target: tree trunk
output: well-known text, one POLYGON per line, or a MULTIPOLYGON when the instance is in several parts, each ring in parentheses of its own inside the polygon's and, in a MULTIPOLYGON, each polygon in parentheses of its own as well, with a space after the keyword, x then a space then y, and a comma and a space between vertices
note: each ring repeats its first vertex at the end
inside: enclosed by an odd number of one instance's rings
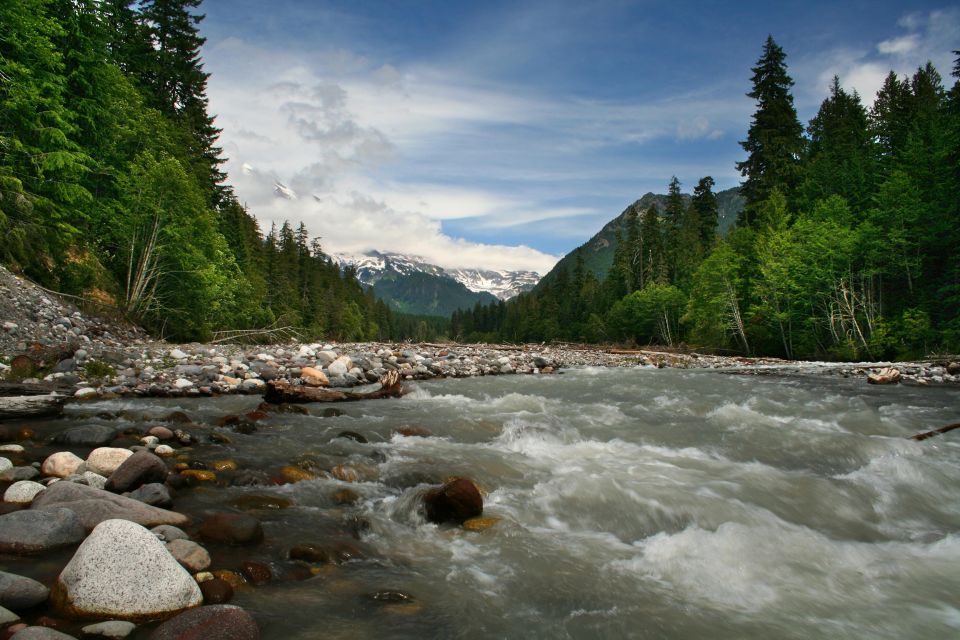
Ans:
POLYGON ((0 397, 0 421, 7 420, 56 416, 61 414, 66 396, 48 395, 28 396, 0 397))
POLYGON ((399 397, 403 395, 404 391, 400 382, 399 375, 396 371, 390 371, 382 378, 381 383, 370 391, 354 391, 329 389, 290 384, 284 381, 273 381, 269 382, 264 398, 266 402, 273 404, 288 403, 332 402, 399 397))

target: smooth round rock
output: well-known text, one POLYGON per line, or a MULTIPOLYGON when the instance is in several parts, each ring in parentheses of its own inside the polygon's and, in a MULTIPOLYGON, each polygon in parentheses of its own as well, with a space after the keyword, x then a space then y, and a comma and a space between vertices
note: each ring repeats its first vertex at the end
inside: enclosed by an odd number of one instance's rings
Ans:
POLYGON ((151 533, 152 533, 158 536, 162 536, 162 540, 166 542, 183 539, 188 541, 189 537, 183 530, 171 525, 159 525, 151 529, 151 533))
POLYGON ((80 547, 57 579, 51 597, 60 611, 79 618, 113 618, 135 621, 166 616, 200 604, 203 599, 199 587, 193 578, 171 555, 157 537, 143 527, 127 520, 108 520, 98 525, 80 547))
POLYGON ((162 441, 167 440, 174 438, 174 434, 172 430, 166 427, 162 426, 155 426, 149 429, 148 433, 162 441))
POLYGON ((71 428, 56 435, 53 439, 54 444, 93 446, 100 446, 108 444, 114 437, 116 433, 116 429, 105 425, 88 425, 71 428))
POLYGON ((4 502, 23 505, 31 504, 35 496, 46 489, 45 485, 29 480, 23 480, 14 483, 8 487, 4 494, 3 498, 4 502))
POLYGON ((445 484, 441 487, 429 490, 423 497, 426 519, 435 523, 453 522, 460 523, 482 515, 483 509, 483 499, 473 482, 464 478, 457 478, 445 484))
POLYGON ((220 578, 214 578, 200 583, 200 588, 204 598, 204 603, 208 605, 220 604, 224 604, 230 601, 234 594, 234 587, 228 582, 220 578))
POLYGON ((53 453, 45 459, 41 466, 41 473, 46 476, 52 476, 62 478, 75 474, 80 467, 85 462, 81 458, 71 452, 66 451, 53 453))
POLYGON ((120 493, 134 490, 143 485, 153 483, 161 483, 165 481, 168 474, 166 463, 160 458, 152 453, 145 451, 138 451, 125 459, 122 463, 110 476, 105 487, 109 491, 120 493))
POLYGON ((184 539, 177 539, 167 543, 166 548, 175 559, 185 568, 192 573, 196 573, 207 569, 211 563, 211 559, 208 551, 198 544, 192 541, 184 539))
POLYGON ((17 614, 1 606, 0 607, 0 627, 5 627, 13 624, 18 622, 20 618, 17 614))
POLYGON ((46 601, 50 592, 44 585, 33 579, 15 574, 0 571, 0 606, 15 611, 31 608, 46 601))
POLYGON ((168 489, 164 484, 156 483, 151 483, 144 485, 129 493, 124 495, 131 498, 148 505, 166 509, 173 506, 173 500, 168 489))
POLYGON ((48 486, 47 490, 37 495, 29 509, 46 509, 58 507, 66 507, 76 512, 88 532, 103 521, 118 518, 126 519, 148 527, 166 524, 181 526, 189 523, 189 518, 182 514, 151 506, 130 498, 80 484, 61 481, 48 486))
POLYGON ((260 586, 271 582, 273 578, 273 572, 269 565, 263 563, 251 561, 247 561, 242 564, 241 569, 242 574, 247 578, 250 583, 256 586, 260 586))
POLYGON ((132 451, 128 449, 109 447, 100 447, 92 451, 87 458, 86 462, 88 470, 106 477, 113 473, 129 458, 133 455, 132 451))
POLYGON ((157 446, 154 452, 157 456, 167 457, 171 456, 176 452, 170 445, 162 444, 157 446))
POLYGON ((85 536, 85 529, 80 519, 74 511, 66 508, 56 508, 49 510, 23 510, 0 516, 0 552, 24 555, 39 553, 79 543, 85 536))
POLYGON ((119 639, 128 637, 137 627, 134 623, 127 621, 115 621, 117 620, 98 623, 83 627, 82 631, 85 635, 113 639, 119 639))
POLYGON ((259 640, 260 632, 256 622, 251 615, 239 607, 231 605, 209 605, 187 611, 158 626, 151 635, 149 640, 259 640))
POLYGON ((210 541, 231 544, 254 544, 263 541, 263 530, 259 520, 249 515, 228 513, 217 513, 207 518, 202 524, 198 532, 201 538, 210 541))

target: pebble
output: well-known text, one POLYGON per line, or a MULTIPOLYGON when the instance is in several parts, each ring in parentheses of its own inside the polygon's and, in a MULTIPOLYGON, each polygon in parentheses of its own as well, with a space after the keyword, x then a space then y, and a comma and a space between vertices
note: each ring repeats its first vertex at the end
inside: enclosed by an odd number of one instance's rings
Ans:
POLYGON ((71 452, 65 451, 54 453, 47 457, 44 461, 41 467, 41 474, 48 476, 52 476, 62 478, 75 474, 84 462, 81 458, 71 452))
POLYGON ((129 458, 133 455, 132 451, 128 449, 109 447, 100 447, 92 451, 87 457, 86 464, 88 470, 106 477, 113 473, 129 458))
POLYGON ((86 626, 82 628, 82 632, 86 635, 111 639, 119 639, 128 637, 137 627, 133 622, 113 620, 99 623, 86 626))
POLYGON ((42 584, 30 578, 6 572, 0 570, 0 606, 14 611, 28 609, 46 601, 49 595, 49 590, 42 584))
POLYGON ((4 502, 23 505, 29 505, 37 494, 46 489, 45 485, 32 481, 24 480, 13 483, 9 486, 5 492, 3 498, 4 502))

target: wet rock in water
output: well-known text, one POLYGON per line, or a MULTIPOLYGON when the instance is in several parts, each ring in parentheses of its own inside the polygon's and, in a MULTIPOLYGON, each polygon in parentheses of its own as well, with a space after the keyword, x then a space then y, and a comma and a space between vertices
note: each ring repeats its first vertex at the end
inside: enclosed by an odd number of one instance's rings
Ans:
POLYGON ((10 639, 23 640, 76 640, 75 637, 48 627, 38 626, 30 626, 16 632, 10 639))
POLYGON ((222 460, 217 460, 210 463, 211 468, 216 471, 233 471, 237 470, 239 466, 235 460, 229 459, 222 460))
POLYGON ((27 505, 31 503, 37 494, 45 490, 47 488, 40 483, 28 480, 21 480, 10 485, 5 492, 3 498, 4 502, 22 505, 27 505))
POLYGON ((73 510, 79 517, 85 528, 89 531, 104 521, 117 518, 129 520, 144 526, 151 527, 163 524, 182 526, 189 523, 189 518, 182 514, 150 506, 133 499, 75 483, 57 482, 36 497, 31 505, 31 509, 49 509, 63 507, 73 510))
POLYGON ((93 450, 88 456, 86 461, 87 469, 102 476, 109 476, 114 472, 129 458, 134 454, 130 449, 109 447, 102 447, 93 450))
POLYGON ((483 531, 490 528, 500 521, 500 518, 492 517, 475 517, 464 521, 462 525, 464 529, 472 531, 483 531))
POLYGON ((340 417, 346 414, 341 410, 336 408, 330 407, 326 407, 321 413, 322 418, 333 418, 340 417))
POLYGON ((202 603, 202 595, 198 585, 189 573, 179 565, 156 536, 138 524, 125 520, 109 520, 98 525, 80 547, 57 579, 51 598, 59 610, 73 617, 117 618, 127 620, 156 619, 202 603))
POLYGON ((123 494, 128 497, 148 505, 164 509, 170 509, 173 505, 173 500, 168 489, 164 484, 156 483, 150 483, 142 486, 131 492, 123 494))
POLYGON ((241 572, 252 585, 261 586, 272 581, 273 577, 273 572, 269 565, 263 563, 251 561, 246 561, 241 566, 241 572))
POLYGON ((331 470, 331 475, 338 480, 345 482, 361 482, 361 474, 356 468, 346 465, 336 465, 331 470))
POLYGON ((427 520, 438 524, 447 522, 462 523, 467 520, 482 515, 483 507, 483 500, 479 491, 473 482, 464 478, 457 478, 437 488, 432 489, 426 492, 423 497, 424 511, 427 520))
POLYGON ((396 591, 379 591, 368 595, 373 601, 384 603, 401 603, 411 601, 412 597, 404 592, 396 591))
POLYGON ((243 545, 260 543, 263 539, 263 530, 259 520, 249 515, 228 513, 217 513, 204 520, 198 532, 201 538, 213 542, 243 545))
POLYGON ((175 451, 171 446, 165 444, 161 444, 154 450, 154 454, 161 457, 168 457, 174 455, 175 451))
POLYGON ((239 607, 231 605, 208 605, 182 613, 157 627, 151 635, 149 640, 259 640, 260 632, 256 622, 251 615, 239 607))
POLYGON ((64 508, 56 508, 49 511, 36 511, 32 510, 20 511, 0 516, 0 553, 8 553, 20 555, 36 554, 76 544, 83 540, 86 532, 79 518, 72 510, 64 508))
POLYGON ((200 588, 206 605, 224 604, 230 601, 234 594, 234 587, 228 582, 220 578, 215 578, 200 583, 200 588))
POLYGON ((99 637, 111 639, 120 639, 128 637, 136 628, 135 624, 128 621, 120 621, 114 620, 88 625, 82 628, 82 631, 86 636, 99 637))
POLYGON ((41 473, 46 476, 50 476, 62 478, 75 474, 84 462, 81 458, 71 452, 64 451, 54 453, 47 457, 41 465, 41 473))
POLYGON ((333 503, 340 505, 353 504, 359 501, 361 497, 357 492, 350 489, 343 489, 336 491, 332 496, 333 503))
POLYGON ((38 605, 48 600, 49 590, 44 585, 33 579, 11 573, 0 571, 0 606, 15 611, 27 609, 38 605))
POLYGON ((87 425, 68 429, 56 435, 52 441, 55 444, 59 444, 71 446, 102 446, 107 444, 113 440, 116 433, 116 429, 105 425, 87 425))
POLYGON ((265 472, 259 470, 249 469, 241 469, 231 479, 232 486, 265 486, 273 484, 269 475, 265 472))
POLYGON ((157 438, 162 441, 169 440, 174 438, 174 432, 168 428, 163 426, 155 426, 149 429, 148 434, 157 438))
POLYGON ((215 472, 207 470, 192 469, 188 469, 180 472, 181 477, 197 482, 215 482, 217 479, 217 475, 215 472))
POLYGON ((316 479, 316 474, 296 466, 286 466, 280 469, 280 474, 282 478, 288 482, 293 483, 303 481, 316 479))
POLYGON ((119 493, 135 490, 143 485, 153 483, 163 483, 166 479, 168 472, 167 466, 162 459, 152 453, 145 451, 138 451, 124 460, 120 466, 110 475, 105 486, 106 490, 119 493))
POLYGON ((176 409, 158 420, 165 422, 184 424, 189 424, 193 422, 190 416, 185 412, 176 409))
POLYGON ((241 496, 232 501, 232 506, 242 510, 258 510, 263 509, 278 510, 288 508, 293 505, 293 501, 284 497, 268 495, 258 495, 254 494, 241 496))
POLYGON ((884 368, 875 373, 869 374, 867 378, 868 383, 878 385, 899 383, 901 379, 901 374, 899 370, 895 368, 884 368))
POLYGON ((196 573, 207 569, 211 563, 211 559, 208 551, 198 544, 192 541, 184 539, 177 539, 166 543, 166 548, 174 558, 185 568, 192 573, 196 573))
POLYGON ((368 443, 368 440, 362 435, 356 432, 347 430, 339 433, 336 437, 349 439, 362 444, 368 443))
POLYGON ((223 580, 230 584, 235 590, 246 586, 246 579, 239 573, 229 570, 218 570, 213 572, 214 579, 215 578, 223 580))
POLYGON ((348 561, 365 557, 364 552, 356 545, 343 541, 326 544, 316 543, 300 543, 290 549, 288 556, 291 560, 303 560, 311 563, 326 564, 342 564, 348 561))
POLYGON ((392 433, 407 437, 430 437, 433 435, 431 431, 423 427, 417 426, 403 426, 394 430, 392 433))

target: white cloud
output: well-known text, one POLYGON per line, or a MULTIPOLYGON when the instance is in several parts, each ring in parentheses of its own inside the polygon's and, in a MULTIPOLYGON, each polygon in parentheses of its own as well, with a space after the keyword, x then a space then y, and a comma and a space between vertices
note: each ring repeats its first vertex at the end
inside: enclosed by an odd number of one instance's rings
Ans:
POLYGON ((444 234, 442 220, 464 219, 463 228, 510 237, 511 229, 535 224, 544 236, 570 238, 570 224, 581 218, 583 239, 595 231, 595 208, 562 204, 564 190, 571 179, 588 180, 581 158, 600 149, 659 138, 715 138, 723 134, 722 123, 745 121, 750 106, 742 98, 717 100, 717 89, 637 104, 560 97, 551 99, 516 87, 494 85, 466 76, 463 71, 423 66, 400 68, 387 64, 374 65, 348 52, 297 57, 230 39, 211 46, 205 61, 212 74, 209 93, 228 161, 225 167, 238 195, 264 223, 301 220, 333 251, 387 250, 415 253, 444 266, 514 268, 546 272, 558 258, 524 246, 473 243, 444 234), (277 182, 299 196, 278 198, 277 182), (324 60, 310 69, 305 60, 324 60), (244 164, 257 169, 243 172, 244 164))
POLYGON ((834 49, 813 55, 802 61, 797 74, 798 85, 805 85, 799 90, 810 104, 818 103, 826 94, 833 75, 839 76, 843 87, 856 90, 867 105, 872 103, 885 78, 891 69, 901 76, 910 76, 928 61, 932 61, 944 78, 949 74, 953 63, 952 52, 960 41, 960 8, 950 8, 926 13, 910 13, 900 19, 896 25, 907 32, 882 40, 871 47, 834 49))

